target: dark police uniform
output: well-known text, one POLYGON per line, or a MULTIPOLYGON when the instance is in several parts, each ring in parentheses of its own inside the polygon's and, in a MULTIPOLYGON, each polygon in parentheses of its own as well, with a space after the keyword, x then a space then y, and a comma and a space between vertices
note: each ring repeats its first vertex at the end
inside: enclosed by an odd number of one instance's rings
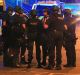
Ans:
MULTIPOLYGON (((26 64, 27 62, 25 61, 25 52, 26 52, 26 49, 28 45, 28 36, 27 36, 27 32, 28 30, 27 30, 27 25, 23 32, 22 40, 24 40, 21 42, 21 62, 22 64, 26 64)), ((24 23, 26 25, 25 20, 24 20, 24 23)), ((23 18, 24 19, 24 18, 23 18)))
MULTIPOLYGON (((72 22, 76 21, 75 20, 75 17, 71 16, 71 13, 70 13, 67 15, 68 12, 67 11, 65 15, 64 13, 65 17, 64 15, 64 20, 68 28, 68 29, 69 30, 65 31, 64 36, 64 42, 65 42, 64 46, 66 50, 67 62, 66 66, 65 64, 64 67, 75 67, 76 65, 76 54, 75 50, 76 38, 76 32, 75 34, 76 24, 72 22)), ((68 8, 67 10, 69 10, 68 8)), ((66 10, 65 9, 65 11, 66 11, 66 10)))
POLYGON ((14 67, 19 67, 19 58, 20 48, 20 44, 22 40, 23 30, 23 26, 22 26, 24 23, 22 16, 21 18, 19 14, 15 14, 13 17, 13 23, 10 27, 9 29, 10 31, 10 37, 9 41, 11 42, 10 45, 10 46, 14 53, 14 65, 13 63, 14 67))
MULTIPOLYGON (((27 23, 28 31, 28 39, 29 37, 28 42, 28 63, 29 65, 28 66, 29 68, 33 58, 33 48, 34 42, 35 40, 36 48, 36 58, 38 63, 38 67, 41 67, 41 57, 40 44, 40 29, 41 31, 40 27, 41 29, 41 24, 40 20, 35 16, 37 15, 32 14, 32 16, 28 19, 27 23)), ((32 10, 33 13, 35 10, 32 10)))
POLYGON ((5 27, 3 24, 2 29, 2 36, 4 44, 3 51, 3 62, 4 66, 8 66, 7 56, 6 58, 7 54, 6 56, 8 48, 7 39, 7 28, 9 17, 9 15, 7 13, 5 16, 5 19, 3 19, 3 23, 5 20, 7 23, 5 27))
POLYGON ((9 46, 8 39, 9 38, 8 34, 9 36, 8 31, 8 27, 10 24, 10 20, 12 16, 12 12, 14 10, 10 7, 9 6, 6 12, 3 17, 3 21, 2 30, 2 36, 4 44, 3 53, 3 65, 6 66, 11 66, 8 56, 8 50, 9 46), (10 11, 11 13, 9 13, 10 11))
POLYGON ((48 29, 45 28, 46 23, 49 18, 49 15, 45 16, 44 17, 42 20, 43 25, 42 36, 42 52, 43 50, 42 54, 43 52, 43 57, 42 64, 44 67, 47 63, 46 62, 46 58, 48 54, 48 45, 47 47, 48 43, 47 45, 48 36, 47 38, 48 33, 48 29))
POLYGON ((42 64, 44 66, 46 66, 47 62, 46 64, 46 60, 48 53, 47 43, 48 37, 47 39, 48 31, 48 25, 46 25, 46 23, 49 18, 49 13, 50 13, 48 8, 45 8, 43 11, 44 18, 43 16, 42 21, 43 27, 42 31, 41 36, 42 34, 42 52, 43 56, 42 59, 43 57, 42 64))
POLYGON ((59 8, 54 9, 56 7, 53 7, 53 12, 54 10, 53 14, 50 15, 50 17, 48 21, 49 29, 48 27, 49 31, 49 42, 47 43, 49 43, 48 47, 49 45, 48 49, 49 47, 48 51, 49 55, 49 60, 48 69, 51 69, 55 66, 56 66, 56 70, 60 70, 61 68, 61 64, 62 62, 61 57, 62 59, 61 50, 63 42, 63 38, 64 24, 63 17, 59 14, 58 13, 59 8), (56 48, 56 55, 55 52, 55 46, 56 48), (55 59, 56 57, 56 61, 55 63, 55 59), (57 65, 55 65, 55 64, 56 64, 57 65))
POLYGON ((23 31, 23 33, 21 45, 21 64, 27 64, 27 62, 25 60, 25 55, 26 49, 28 45, 28 41, 27 32, 28 29, 27 28, 26 22, 28 19, 28 17, 27 16, 22 13, 24 12, 21 12, 20 15, 23 19, 24 20, 25 28, 23 31))

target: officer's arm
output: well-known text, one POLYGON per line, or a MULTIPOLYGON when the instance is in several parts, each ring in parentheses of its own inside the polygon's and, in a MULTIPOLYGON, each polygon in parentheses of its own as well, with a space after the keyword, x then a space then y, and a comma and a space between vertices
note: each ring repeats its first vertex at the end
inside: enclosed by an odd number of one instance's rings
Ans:
POLYGON ((3 21, 2 24, 3 22, 2 27, 7 27, 7 22, 6 21, 7 17, 5 13, 2 18, 3 21))
POLYGON ((52 21, 50 17, 44 24, 43 27, 44 25, 44 29, 48 29, 51 22, 52 21))
POLYGON ((68 30, 68 28, 66 24, 64 24, 65 31, 66 30, 68 30))
POLYGON ((7 27, 6 21, 3 21, 3 27, 7 27))
POLYGON ((22 19, 22 27, 25 31, 26 27, 26 24, 24 19, 22 19))
POLYGON ((26 27, 26 24, 24 23, 23 22, 22 27, 25 31, 26 27))
POLYGON ((66 30, 68 30, 67 24, 63 18, 64 28, 66 30))

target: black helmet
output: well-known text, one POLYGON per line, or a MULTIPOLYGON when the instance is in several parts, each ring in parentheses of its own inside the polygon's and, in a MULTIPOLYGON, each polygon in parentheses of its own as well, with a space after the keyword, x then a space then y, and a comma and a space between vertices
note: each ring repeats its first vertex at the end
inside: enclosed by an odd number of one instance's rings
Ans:
POLYGON ((47 12, 49 15, 49 10, 50 9, 46 8, 42 10, 44 11, 42 12, 47 12))
POLYGON ((24 12, 23 9, 20 9, 19 12, 21 14, 24 12))
POLYGON ((30 15, 32 16, 36 16, 37 15, 37 11, 34 9, 30 11, 30 15))
POLYGON ((14 8, 15 12, 20 13, 21 7, 17 6, 14 8))
POLYGON ((13 8, 12 7, 8 7, 7 10, 8 13, 10 11, 13 12, 13 8))
POLYGON ((64 15, 70 15, 71 14, 71 10, 69 9, 65 9, 64 11, 64 15))
POLYGON ((52 9, 53 12, 57 11, 58 12, 60 8, 57 6, 53 6, 52 9))

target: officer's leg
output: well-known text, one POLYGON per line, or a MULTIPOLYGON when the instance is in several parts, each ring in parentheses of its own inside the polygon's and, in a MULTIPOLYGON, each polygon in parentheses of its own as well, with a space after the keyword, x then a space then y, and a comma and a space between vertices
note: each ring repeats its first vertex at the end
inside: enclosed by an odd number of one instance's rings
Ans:
POLYGON ((49 55, 48 63, 48 67, 46 68, 51 69, 54 67, 55 63, 55 42, 53 37, 50 37, 52 38, 48 40, 48 46, 47 44, 48 50, 48 57, 49 55), (51 39, 52 39, 52 40, 51 41, 51 39))
POLYGON ((27 68, 30 68, 31 66, 32 61, 33 57, 33 49, 34 41, 33 40, 29 40, 28 43, 28 64, 27 68))
POLYGON ((42 52, 43 56, 42 59, 43 57, 42 64, 44 66, 46 66, 46 58, 48 54, 47 42, 48 38, 47 37, 47 33, 43 33, 42 36, 42 41, 41 39, 42 43, 42 52))
POLYGON ((14 48, 15 52, 14 58, 15 62, 15 67, 20 67, 19 57, 20 49, 19 47, 16 47, 14 48))
POLYGON ((42 46, 42 48, 43 58, 42 65, 45 66, 46 64, 46 58, 48 54, 48 49, 46 44, 45 42, 42 46))
POLYGON ((21 62, 22 64, 26 64, 25 58, 25 54, 26 48, 25 44, 22 44, 21 47, 21 62))
POLYGON ((11 42, 9 37, 8 36, 9 39, 7 41, 8 48, 7 53, 7 59, 9 66, 9 67, 13 67, 13 51, 11 47, 11 42))
POLYGON ((48 64, 47 69, 52 69, 54 67, 55 63, 55 43, 54 36, 54 32, 49 32, 47 42, 48 53, 49 59, 48 60, 48 64))
POLYGON ((20 67, 19 55, 20 53, 20 45, 19 41, 15 40, 15 43, 14 40, 12 45, 14 45, 12 47, 14 51, 15 55, 14 53, 14 67, 20 67))
POLYGON ((48 60, 48 67, 46 68, 51 69, 53 68, 55 64, 55 59, 54 61, 55 57, 55 45, 51 45, 48 50, 49 59, 48 60))
POLYGON ((72 67, 75 67, 76 65, 76 54, 75 50, 75 46, 72 42, 71 51, 71 63, 72 67))
POLYGON ((70 52, 71 54, 70 44, 66 44, 65 47, 67 60, 67 64, 63 66, 66 67, 71 65, 71 56, 70 52))
POLYGON ((8 49, 8 47, 6 43, 5 42, 3 49, 3 65, 5 66, 9 66, 8 61, 9 63, 7 55, 8 49))
POLYGON ((58 70, 62 69, 61 68, 62 59, 61 61, 62 56, 61 54, 62 44, 62 38, 61 40, 57 40, 56 43, 56 69, 58 70))
POLYGON ((41 52, 40 47, 40 43, 37 39, 37 41, 35 41, 36 47, 36 57, 38 65, 38 68, 42 67, 41 66, 41 52))
POLYGON ((2 30, 2 39, 4 44, 3 47, 3 65, 5 66, 9 66, 9 62, 8 64, 9 60, 8 62, 7 52, 8 48, 7 39, 6 40, 7 36, 6 35, 7 29, 3 27, 2 30))
POLYGON ((62 56, 61 53, 62 45, 62 41, 58 41, 56 45, 56 65, 61 65, 62 59, 61 61, 62 56))
POLYGON ((71 43, 73 42, 66 42, 66 47, 65 45, 67 59, 67 64, 63 66, 66 67, 72 67, 74 65, 75 67, 76 62, 75 64, 76 59, 75 48, 75 46, 71 43), (74 64, 73 65, 73 63, 74 63, 74 64))

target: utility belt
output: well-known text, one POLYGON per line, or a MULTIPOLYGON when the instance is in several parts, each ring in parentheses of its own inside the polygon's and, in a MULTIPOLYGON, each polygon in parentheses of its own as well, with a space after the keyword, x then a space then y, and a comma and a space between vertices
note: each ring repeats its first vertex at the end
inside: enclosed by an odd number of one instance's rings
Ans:
POLYGON ((63 31, 55 29, 51 29, 48 31, 52 32, 57 33, 63 33, 63 31))
POLYGON ((62 32, 59 30, 54 29, 53 31, 56 33, 57 32, 62 32))

